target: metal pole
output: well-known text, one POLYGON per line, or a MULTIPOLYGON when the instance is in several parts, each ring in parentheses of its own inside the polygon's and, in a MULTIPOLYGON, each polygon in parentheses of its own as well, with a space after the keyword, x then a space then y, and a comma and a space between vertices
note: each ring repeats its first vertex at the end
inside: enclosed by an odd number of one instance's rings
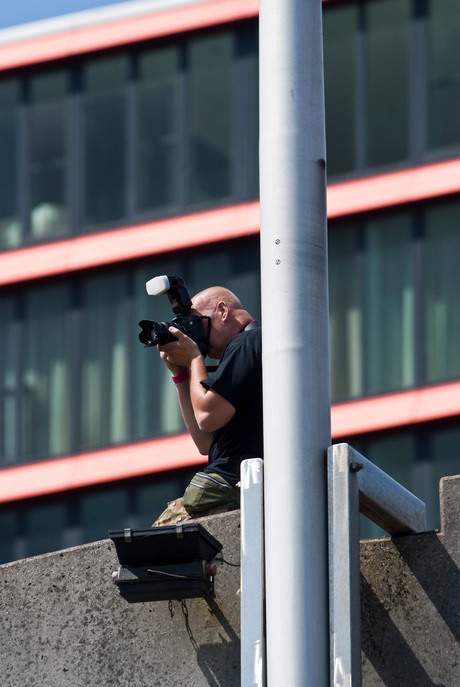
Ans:
POLYGON ((330 441, 330 421, 325 146, 321 0, 260 0, 260 167, 264 416, 264 444, 266 567, 267 687, 326 687, 329 683, 329 657, 326 454, 330 441))

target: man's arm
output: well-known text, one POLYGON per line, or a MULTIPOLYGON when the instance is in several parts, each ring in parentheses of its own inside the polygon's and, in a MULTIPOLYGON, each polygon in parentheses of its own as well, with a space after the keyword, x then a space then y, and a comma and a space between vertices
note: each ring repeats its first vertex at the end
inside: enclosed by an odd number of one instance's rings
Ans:
MULTIPOLYGON (((222 396, 210 389, 206 389, 200 382, 208 377, 207 371, 202 356, 196 343, 176 328, 170 328, 171 333, 179 340, 159 347, 163 359, 168 366, 174 365, 178 369, 190 369, 189 391, 190 407, 186 406, 188 410, 192 410, 195 422, 199 431, 206 433, 211 433, 225 425, 233 416, 236 411, 234 406, 222 396)), ((185 416, 184 420, 188 426, 185 416)), ((193 437, 192 431, 188 429, 193 437)))
MULTIPOLYGON (((190 395, 190 378, 185 378, 182 382, 175 384, 180 410, 187 429, 199 451, 203 455, 208 455, 212 437, 212 432, 203 431, 198 425, 195 416, 190 395)), ((178 366, 173 364, 168 360, 167 351, 164 350, 167 346, 160 348, 160 356, 173 376, 179 376, 184 372, 189 371, 187 367, 178 366)))

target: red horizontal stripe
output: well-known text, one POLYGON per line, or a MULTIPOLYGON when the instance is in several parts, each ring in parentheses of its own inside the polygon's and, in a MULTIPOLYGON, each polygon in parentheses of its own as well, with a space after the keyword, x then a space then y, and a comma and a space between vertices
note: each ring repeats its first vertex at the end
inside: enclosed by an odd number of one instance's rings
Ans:
POLYGON ((173 436, 127 445, 108 448, 83 454, 6 468, 0 471, 2 487, 0 493, 0 503, 6 503, 29 498, 54 494, 80 488, 184 468, 193 468, 204 465, 205 460, 199 454, 188 434, 173 436))
POLYGON ((92 25, 50 34, 22 41, 0 45, 0 71, 74 56, 142 41, 253 17, 258 16, 258 0, 217 0, 213 2, 187 6, 105 23, 92 25))
POLYGON ((331 429, 334 439, 373 432, 408 427, 422 423, 460 416, 460 381, 415 389, 333 405, 331 416, 331 429))
MULTIPOLYGON (((253 201, 247 203, 130 226, 0 253, 0 285, 4 285, 150 256, 176 250, 179 244, 184 249, 258 234, 260 225, 259 202, 253 201)), ((460 192, 460 158, 431 165, 329 185, 327 194, 328 218, 333 219, 367 211, 394 207, 417 201, 428 200, 460 192)))
POLYGON ((259 202, 254 202, 171 218, 118 229, 90 234, 56 242, 0 253, 0 286, 20 281, 46 277, 129 260, 177 250, 179 246, 184 249, 257 234, 259 230, 259 202))
POLYGON ((393 206, 405 204, 456 193, 460 193, 460 160, 459 158, 388 173, 329 185, 327 198, 328 208, 328 217, 333 218, 381 209, 393 206))
MULTIPOLYGON (((189 436, 183 434, 176 436, 151 440, 57 459, 5 468, 0 471, 2 488, 0 492, 0 503, 4 504, 35 497, 56 494, 74 489, 100 485, 131 478, 154 474, 187 467, 194 469, 205 464, 205 459, 199 455, 189 436)), ((331 414, 332 434, 333 441, 369 433, 400 428, 409 428, 420 423, 460 416, 460 381, 333 405, 331 414)))

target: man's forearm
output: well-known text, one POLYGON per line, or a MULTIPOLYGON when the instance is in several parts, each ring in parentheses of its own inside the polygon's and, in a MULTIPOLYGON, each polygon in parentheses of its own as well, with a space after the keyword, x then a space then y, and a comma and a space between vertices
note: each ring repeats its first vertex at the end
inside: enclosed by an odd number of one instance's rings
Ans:
POLYGON ((190 389, 191 380, 186 380, 176 385, 176 388, 180 410, 186 426, 195 444, 202 455, 208 455, 212 436, 212 432, 203 431, 199 426, 196 420, 191 398, 190 389))

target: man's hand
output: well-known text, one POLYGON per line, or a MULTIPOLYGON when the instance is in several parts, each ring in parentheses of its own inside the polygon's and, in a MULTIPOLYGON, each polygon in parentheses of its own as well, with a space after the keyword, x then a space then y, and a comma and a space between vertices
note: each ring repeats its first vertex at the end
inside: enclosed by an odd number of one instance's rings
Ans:
POLYGON ((178 340, 162 345, 158 345, 160 356, 173 375, 179 374, 185 369, 190 368, 193 359, 202 357, 197 344, 189 337, 175 327, 170 327, 169 330, 171 334, 175 336, 178 340))

